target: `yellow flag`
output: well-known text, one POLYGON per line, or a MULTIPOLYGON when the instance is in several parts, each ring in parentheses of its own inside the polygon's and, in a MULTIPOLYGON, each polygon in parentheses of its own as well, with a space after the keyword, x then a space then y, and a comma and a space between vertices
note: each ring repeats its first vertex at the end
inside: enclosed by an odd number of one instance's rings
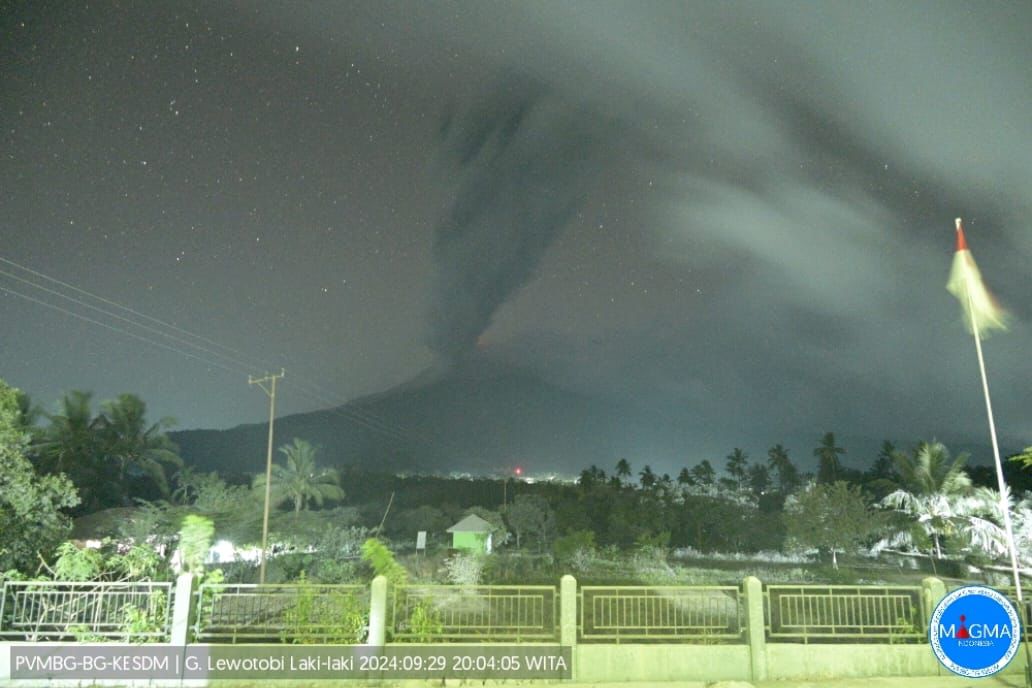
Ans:
POLYGON ((984 284, 979 270, 967 245, 963 231, 961 218, 956 218, 957 244, 947 288, 959 301, 962 307, 965 324, 969 332, 984 339, 992 329, 1007 330, 1008 314, 1000 305, 984 284))

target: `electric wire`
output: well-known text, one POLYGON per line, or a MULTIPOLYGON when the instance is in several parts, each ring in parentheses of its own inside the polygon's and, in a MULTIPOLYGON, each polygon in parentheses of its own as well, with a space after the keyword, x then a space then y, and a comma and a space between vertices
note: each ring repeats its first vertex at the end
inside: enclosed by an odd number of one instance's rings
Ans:
POLYGON ((11 260, 0 256, 0 261, 34 275, 99 301, 115 307, 151 322, 200 340, 228 351, 248 357, 243 353, 200 335, 189 331, 172 324, 138 311, 109 299, 87 291, 76 286, 40 272, 11 260))
MULTIPOLYGON (((232 362, 239 366, 239 362, 225 355, 202 346, 164 332, 150 326, 139 323, 120 315, 49 288, 32 282, 23 278, 0 269, 0 274, 11 278, 45 292, 67 300, 131 325, 178 342, 232 362)), ((246 372, 248 368, 242 368, 246 372)))
MULTIPOLYGON (((136 310, 0 256, 0 261, 25 271, 33 275, 120 309, 125 312, 241 356, 243 360, 171 334, 41 285, 3 270, 0 274, 123 322, 225 360, 235 366, 239 371, 249 373, 256 367, 255 361, 268 362, 208 338, 136 310)), ((304 395, 318 402, 337 407, 326 410, 398 442, 413 441, 437 448, 438 441, 417 435, 404 427, 364 410, 344 407, 347 401, 328 392, 301 377, 293 376, 295 382, 294 387, 304 395)), ((82 315, 42 300, 36 299, 6 287, 1 287, 8 293, 113 331, 231 372, 237 372, 224 364, 82 315)))
POLYGON ((191 353, 142 336, 127 330, 90 318, 45 301, 21 293, 7 286, 0 285, 0 290, 13 295, 79 319, 131 337, 158 347, 181 354, 211 366, 221 368, 235 374, 239 372, 218 362, 209 360, 191 353))

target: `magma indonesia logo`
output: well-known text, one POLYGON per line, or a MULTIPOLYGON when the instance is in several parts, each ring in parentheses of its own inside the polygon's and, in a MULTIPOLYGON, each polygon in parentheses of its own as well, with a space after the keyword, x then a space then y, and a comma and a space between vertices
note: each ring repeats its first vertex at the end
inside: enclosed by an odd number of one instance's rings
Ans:
POLYGON ((929 631, 929 642, 937 658, 950 671, 969 678, 986 677, 1001 671, 1018 652, 1021 636, 1021 626, 1017 612, 1009 600, 994 589, 982 586, 966 586, 953 591, 946 595, 936 608, 932 616, 929 631))

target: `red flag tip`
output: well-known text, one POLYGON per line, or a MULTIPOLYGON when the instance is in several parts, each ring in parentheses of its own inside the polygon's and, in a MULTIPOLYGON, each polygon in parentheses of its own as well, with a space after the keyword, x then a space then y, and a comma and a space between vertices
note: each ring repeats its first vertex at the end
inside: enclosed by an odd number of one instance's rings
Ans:
POLYGON ((962 221, 960 217, 955 219, 957 236, 956 251, 968 250, 968 248, 962 226, 962 221))

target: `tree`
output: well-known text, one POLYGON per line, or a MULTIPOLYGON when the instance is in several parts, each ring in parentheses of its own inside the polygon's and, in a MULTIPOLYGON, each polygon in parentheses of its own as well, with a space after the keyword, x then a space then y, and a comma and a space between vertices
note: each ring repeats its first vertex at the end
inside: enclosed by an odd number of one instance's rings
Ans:
POLYGON ((681 541, 700 551, 744 551, 752 529, 750 517, 755 509, 724 496, 702 495, 689 495, 678 515, 678 522, 674 525, 681 541))
POLYGON ((788 452, 780 443, 768 449, 768 465, 775 474, 778 491, 785 495, 790 494, 800 486, 800 476, 797 469, 788 456, 788 452))
POLYGON ((49 474, 63 474, 68 476, 79 490, 85 511, 93 511, 119 504, 118 486, 105 475, 102 444, 99 432, 101 421, 99 416, 95 417, 91 408, 92 395, 88 392, 74 390, 63 395, 56 414, 45 414, 50 424, 42 431, 37 451, 42 472, 49 474))
POLYGON ((755 464, 749 468, 748 477, 749 486, 753 493, 760 496, 769 490, 771 483, 770 474, 768 468, 762 464, 755 464))
POLYGON ((813 454, 818 460, 817 482, 821 484, 830 484, 840 479, 842 471, 838 456, 844 454, 846 450, 836 445, 834 433, 828 431, 822 438, 820 446, 814 449, 813 454))
POLYGON ((120 394, 117 399, 105 402, 102 406, 103 412, 99 422, 104 454, 108 460, 113 461, 117 467, 118 483, 123 491, 124 499, 128 497, 127 477, 132 472, 147 476, 158 488, 162 496, 168 496, 168 484, 165 474, 165 466, 182 467, 182 459, 178 456, 176 447, 164 433, 164 429, 174 424, 172 419, 164 418, 152 424, 146 420, 146 404, 137 396, 130 394, 120 394))
POLYGON ((73 485, 65 475, 39 476, 25 455, 30 439, 23 420, 18 400, 18 391, 0 379, 0 571, 16 568, 26 573, 35 566, 39 554, 56 545, 70 531, 70 519, 62 511, 78 504, 79 498, 73 485))
POLYGON ((578 482, 579 485, 584 488, 589 488, 599 484, 605 483, 606 479, 606 475, 604 471, 593 464, 588 469, 582 470, 578 482))
POLYGON ((748 456, 741 448, 734 448, 731 454, 727 456, 727 462, 726 471, 730 479, 730 486, 737 491, 743 491, 748 481, 748 456))
POLYGON ((921 442, 913 453, 902 451, 894 452, 893 458, 899 478, 896 484, 897 489, 903 490, 916 494, 933 494, 937 493, 956 494, 968 491, 971 486, 971 481, 964 469, 968 456, 965 452, 952 459, 948 449, 941 442, 921 442))
MULTIPOLYGON (((956 498, 956 505, 961 521, 959 530, 966 537, 970 551, 979 556, 1000 559, 1008 559, 1010 553, 1008 536, 999 492, 990 488, 977 487, 968 495, 956 498)), ((1009 490, 1005 493, 1007 508, 1010 512, 1012 529, 1016 553, 1020 564, 1026 567, 1032 560, 1032 495, 1028 495, 1021 503, 1015 505, 1009 490)))
MULTIPOLYGON (((899 477, 897 488, 882 500, 882 505, 892 508, 911 518, 922 532, 930 538, 933 553, 936 558, 942 558, 942 539, 956 531, 958 513, 955 498, 970 492, 971 482, 963 468, 967 455, 962 453, 953 459, 945 446, 938 442, 921 442, 913 454, 905 452, 894 452, 893 457, 899 477)), ((879 545, 914 544, 912 523, 898 530, 879 545)))
POLYGON ((646 465, 639 474, 640 482, 641 487, 646 490, 652 489, 657 484, 657 478, 650 466, 646 465))
POLYGON ((677 477, 677 483, 682 486, 692 485, 694 482, 691 471, 686 467, 682 467, 677 477))
MULTIPOLYGON (((286 465, 274 464, 272 470, 274 500, 277 504, 287 501, 292 501, 295 514, 307 508, 309 500, 321 507, 325 499, 342 500, 345 495, 344 491, 339 485, 339 478, 335 470, 317 468, 315 458, 317 449, 307 441, 295 437, 291 443, 283 445, 279 450, 286 458, 286 465)), ((259 473, 254 482, 255 490, 263 490, 265 486, 265 475, 259 473)))
POLYGON ((631 476, 631 468, 629 463, 625 458, 621 458, 617 463, 615 471, 615 474, 622 483, 626 483, 628 478, 631 476))
POLYGON ((837 553, 857 547, 873 534, 878 527, 876 515, 868 506, 858 488, 842 481, 829 484, 815 484, 789 498, 785 504, 784 517, 789 537, 804 545, 831 552, 833 567, 838 568, 837 553))
POLYGON ((199 473, 185 466, 173 476, 174 489, 171 494, 172 503, 176 505, 171 511, 182 512, 187 505, 190 511, 210 518, 214 521, 219 537, 239 542, 258 537, 261 531, 261 511, 260 496, 246 485, 229 485, 215 473, 199 473))
POLYGON ((715 471, 710 463, 708 459, 704 459, 691 470, 691 474, 696 484, 703 486, 712 486, 715 480, 715 471))
POLYGON ((370 565, 376 576, 384 576, 391 584, 398 585, 406 583, 408 579, 408 572, 395 558, 390 549, 380 540, 376 538, 369 538, 363 544, 361 550, 361 558, 370 565))
POLYGON ((869 471, 870 476, 875 479, 893 479, 898 477, 895 467, 895 462, 893 458, 897 451, 893 443, 888 440, 884 440, 881 446, 874 462, 869 471))
POLYGON ((516 496, 515 500, 504 511, 504 515, 510 528, 516 536, 516 545, 518 550, 524 538, 533 537, 538 539, 539 548, 543 549, 553 532, 555 527, 554 513, 546 500, 538 495, 521 494, 516 496))
POLYGON ((863 474, 864 486, 879 499, 881 499, 895 489, 899 476, 895 468, 895 462, 893 457, 897 450, 891 441, 885 440, 882 445, 871 467, 863 474))
POLYGON ((202 574, 204 569, 204 562, 212 543, 215 530, 214 525, 210 519, 194 514, 189 514, 184 517, 179 534, 179 546, 182 556, 183 569, 188 573, 202 574))
POLYGON ((171 421, 167 419, 149 425, 145 419, 146 407, 143 401, 131 394, 120 395, 117 399, 102 404, 102 412, 94 417, 91 407, 91 393, 73 390, 63 396, 59 404, 58 412, 47 416, 50 424, 41 433, 38 451, 41 466, 47 473, 66 473, 81 491, 86 510, 95 511, 106 507, 126 504, 129 500, 129 478, 143 477, 151 481, 161 496, 167 495, 168 489, 164 468, 168 466, 181 466, 182 462, 163 430, 171 421))
POLYGON ((416 535, 419 531, 425 531, 432 536, 445 531, 451 522, 441 509, 428 505, 423 505, 412 509, 400 511, 396 516, 392 516, 386 523, 386 530, 392 537, 402 541, 414 542, 416 535))
POLYGON ((1021 452, 1013 456, 1009 457, 1009 460, 1022 466, 1028 469, 1032 469, 1032 446, 1026 448, 1021 452))

